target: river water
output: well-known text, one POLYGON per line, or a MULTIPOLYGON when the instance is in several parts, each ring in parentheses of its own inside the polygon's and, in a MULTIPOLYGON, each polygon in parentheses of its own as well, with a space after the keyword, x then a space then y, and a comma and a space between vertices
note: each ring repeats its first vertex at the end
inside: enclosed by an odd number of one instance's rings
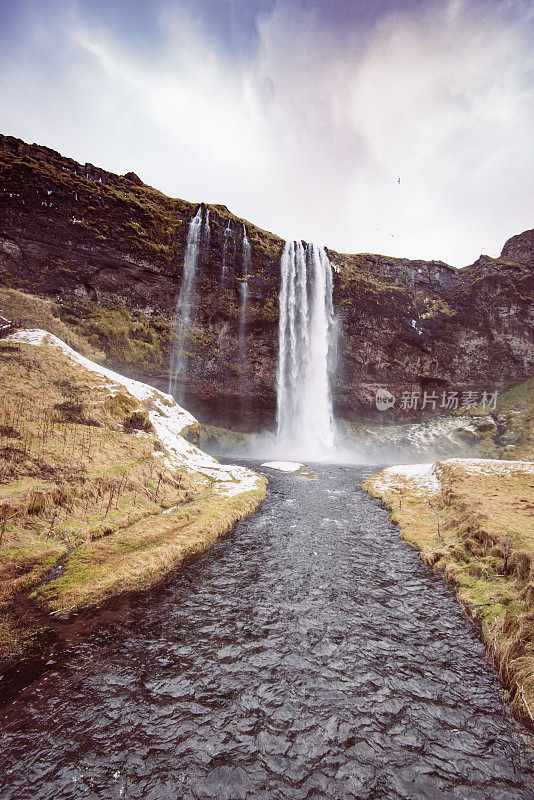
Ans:
POLYGON ((369 468, 320 466, 315 480, 263 470, 271 481, 269 496, 258 511, 202 557, 179 570, 166 587, 133 598, 116 623, 103 624, 1 710, 0 798, 12 800, 65 800, 85 798, 147 800, 303 800, 372 798, 376 800, 525 800, 534 796, 532 771, 524 762, 516 729, 501 701, 499 683, 486 660, 482 644, 447 587, 400 538, 380 504, 362 492, 359 484, 369 468))

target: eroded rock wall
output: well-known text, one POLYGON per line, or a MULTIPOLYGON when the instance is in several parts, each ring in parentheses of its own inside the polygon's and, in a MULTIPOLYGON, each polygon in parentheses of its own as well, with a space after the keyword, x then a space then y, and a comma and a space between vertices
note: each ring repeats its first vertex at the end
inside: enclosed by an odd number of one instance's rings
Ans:
MULTIPOLYGON (((188 225, 199 205, 169 197, 143 183, 133 172, 120 177, 89 164, 82 165, 47 148, 0 135, 0 280, 5 284, 58 299, 58 312, 107 351, 109 364, 163 388, 167 387, 172 318, 181 280, 188 225)), ((507 241, 499 260, 483 256, 472 265, 459 271, 441 262, 425 262, 367 254, 350 255, 327 251, 335 269, 334 302, 339 322, 338 361, 334 389, 336 412, 343 417, 407 421, 420 417, 420 409, 377 412, 373 401, 377 385, 388 386, 399 398, 402 390, 488 389, 501 390, 534 374, 533 305, 534 231, 528 231, 507 241)), ((278 314, 279 264, 283 240, 231 214, 225 206, 210 205, 210 243, 201 254, 197 279, 196 317, 188 340, 189 372, 185 403, 205 421, 252 431, 272 423, 274 417, 278 314), (246 325, 246 364, 240 364, 238 338, 243 223, 252 248, 252 274, 248 276, 250 292, 246 325), (227 268, 227 280, 221 281, 223 259, 227 268)))

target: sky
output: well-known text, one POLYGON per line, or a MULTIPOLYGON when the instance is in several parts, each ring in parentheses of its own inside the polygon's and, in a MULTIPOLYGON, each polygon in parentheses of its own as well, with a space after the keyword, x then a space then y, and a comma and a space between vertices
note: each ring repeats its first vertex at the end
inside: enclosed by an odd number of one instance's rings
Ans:
POLYGON ((67 156, 122 174, 133 169, 145 182, 176 198, 226 204, 234 213, 286 238, 306 239, 342 252, 375 252, 407 258, 440 259, 459 267, 472 262, 482 253, 497 256, 508 237, 534 226, 534 0, 82 0, 0 0, 0 132, 49 146, 67 156))

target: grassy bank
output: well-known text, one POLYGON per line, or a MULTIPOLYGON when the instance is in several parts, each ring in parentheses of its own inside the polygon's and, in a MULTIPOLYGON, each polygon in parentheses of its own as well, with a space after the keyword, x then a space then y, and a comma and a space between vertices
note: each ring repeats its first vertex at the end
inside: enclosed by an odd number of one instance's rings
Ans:
POLYGON ((265 480, 245 469, 222 466, 178 435, 195 421, 167 396, 133 380, 123 385, 55 340, 40 336, 32 343, 16 337, 0 342, 0 664, 5 667, 14 664, 46 640, 46 630, 24 620, 19 610, 32 607, 49 615, 70 615, 119 593, 153 585, 188 556, 202 551, 258 505, 265 495, 265 480))
POLYGON ((420 549, 423 561, 434 569, 443 572, 445 578, 457 588, 458 598, 471 618, 479 624, 489 659, 495 664, 517 717, 534 729, 534 464, 527 462, 513 462, 467 459, 450 459, 431 465, 389 468, 364 481, 363 488, 391 508, 391 518, 399 527, 404 539, 420 549))

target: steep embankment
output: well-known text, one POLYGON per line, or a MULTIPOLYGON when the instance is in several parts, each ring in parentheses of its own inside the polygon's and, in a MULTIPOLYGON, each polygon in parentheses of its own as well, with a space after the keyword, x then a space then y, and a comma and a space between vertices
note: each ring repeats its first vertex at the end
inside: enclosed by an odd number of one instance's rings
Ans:
MULTIPOLYGON (((54 298, 56 312, 93 346, 105 352, 109 365, 167 388, 172 317, 181 279, 188 224, 199 205, 171 198, 144 184, 133 172, 120 177, 88 164, 82 165, 47 148, 0 136, 0 279, 5 285, 54 298)), ((337 415, 349 420, 375 416, 382 422, 419 420, 420 409, 402 410, 398 403, 402 390, 502 390, 531 376, 534 365, 532 294, 534 255, 531 231, 508 240, 499 259, 482 256, 476 263, 460 271, 440 262, 413 261, 370 254, 348 255, 327 251, 335 269, 334 302, 340 326, 339 359, 333 389, 337 415), (396 407, 378 415, 373 402, 378 385, 388 386, 397 396, 396 407)), ((231 214, 225 206, 210 205, 210 238, 198 261, 196 314, 186 342, 189 359, 187 404, 207 422, 253 430, 271 423, 274 415, 281 239, 231 214), (240 284, 243 278, 243 223, 250 241, 252 258, 244 347, 238 344, 240 284), (228 275, 222 281, 223 261, 228 275)))
POLYGON ((146 587, 161 578, 188 555, 202 551, 243 516, 252 511, 265 496, 265 479, 242 467, 222 465, 182 437, 197 426, 195 418, 158 390, 103 368, 70 348, 61 340, 41 330, 25 330, 0 342, 0 664, 14 662, 35 645, 35 630, 18 616, 22 600, 28 596, 34 607, 64 616, 126 590, 146 587))
POLYGON ((511 697, 514 711, 525 723, 534 725, 534 462, 465 459, 451 459, 431 464, 390 467, 363 482, 363 486, 370 494, 383 500, 392 511, 391 519, 399 525, 403 537, 421 550, 422 559, 436 570, 443 571, 445 578, 457 587, 459 598, 472 618, 480 624, 488 655, 494 662, 511 697))

